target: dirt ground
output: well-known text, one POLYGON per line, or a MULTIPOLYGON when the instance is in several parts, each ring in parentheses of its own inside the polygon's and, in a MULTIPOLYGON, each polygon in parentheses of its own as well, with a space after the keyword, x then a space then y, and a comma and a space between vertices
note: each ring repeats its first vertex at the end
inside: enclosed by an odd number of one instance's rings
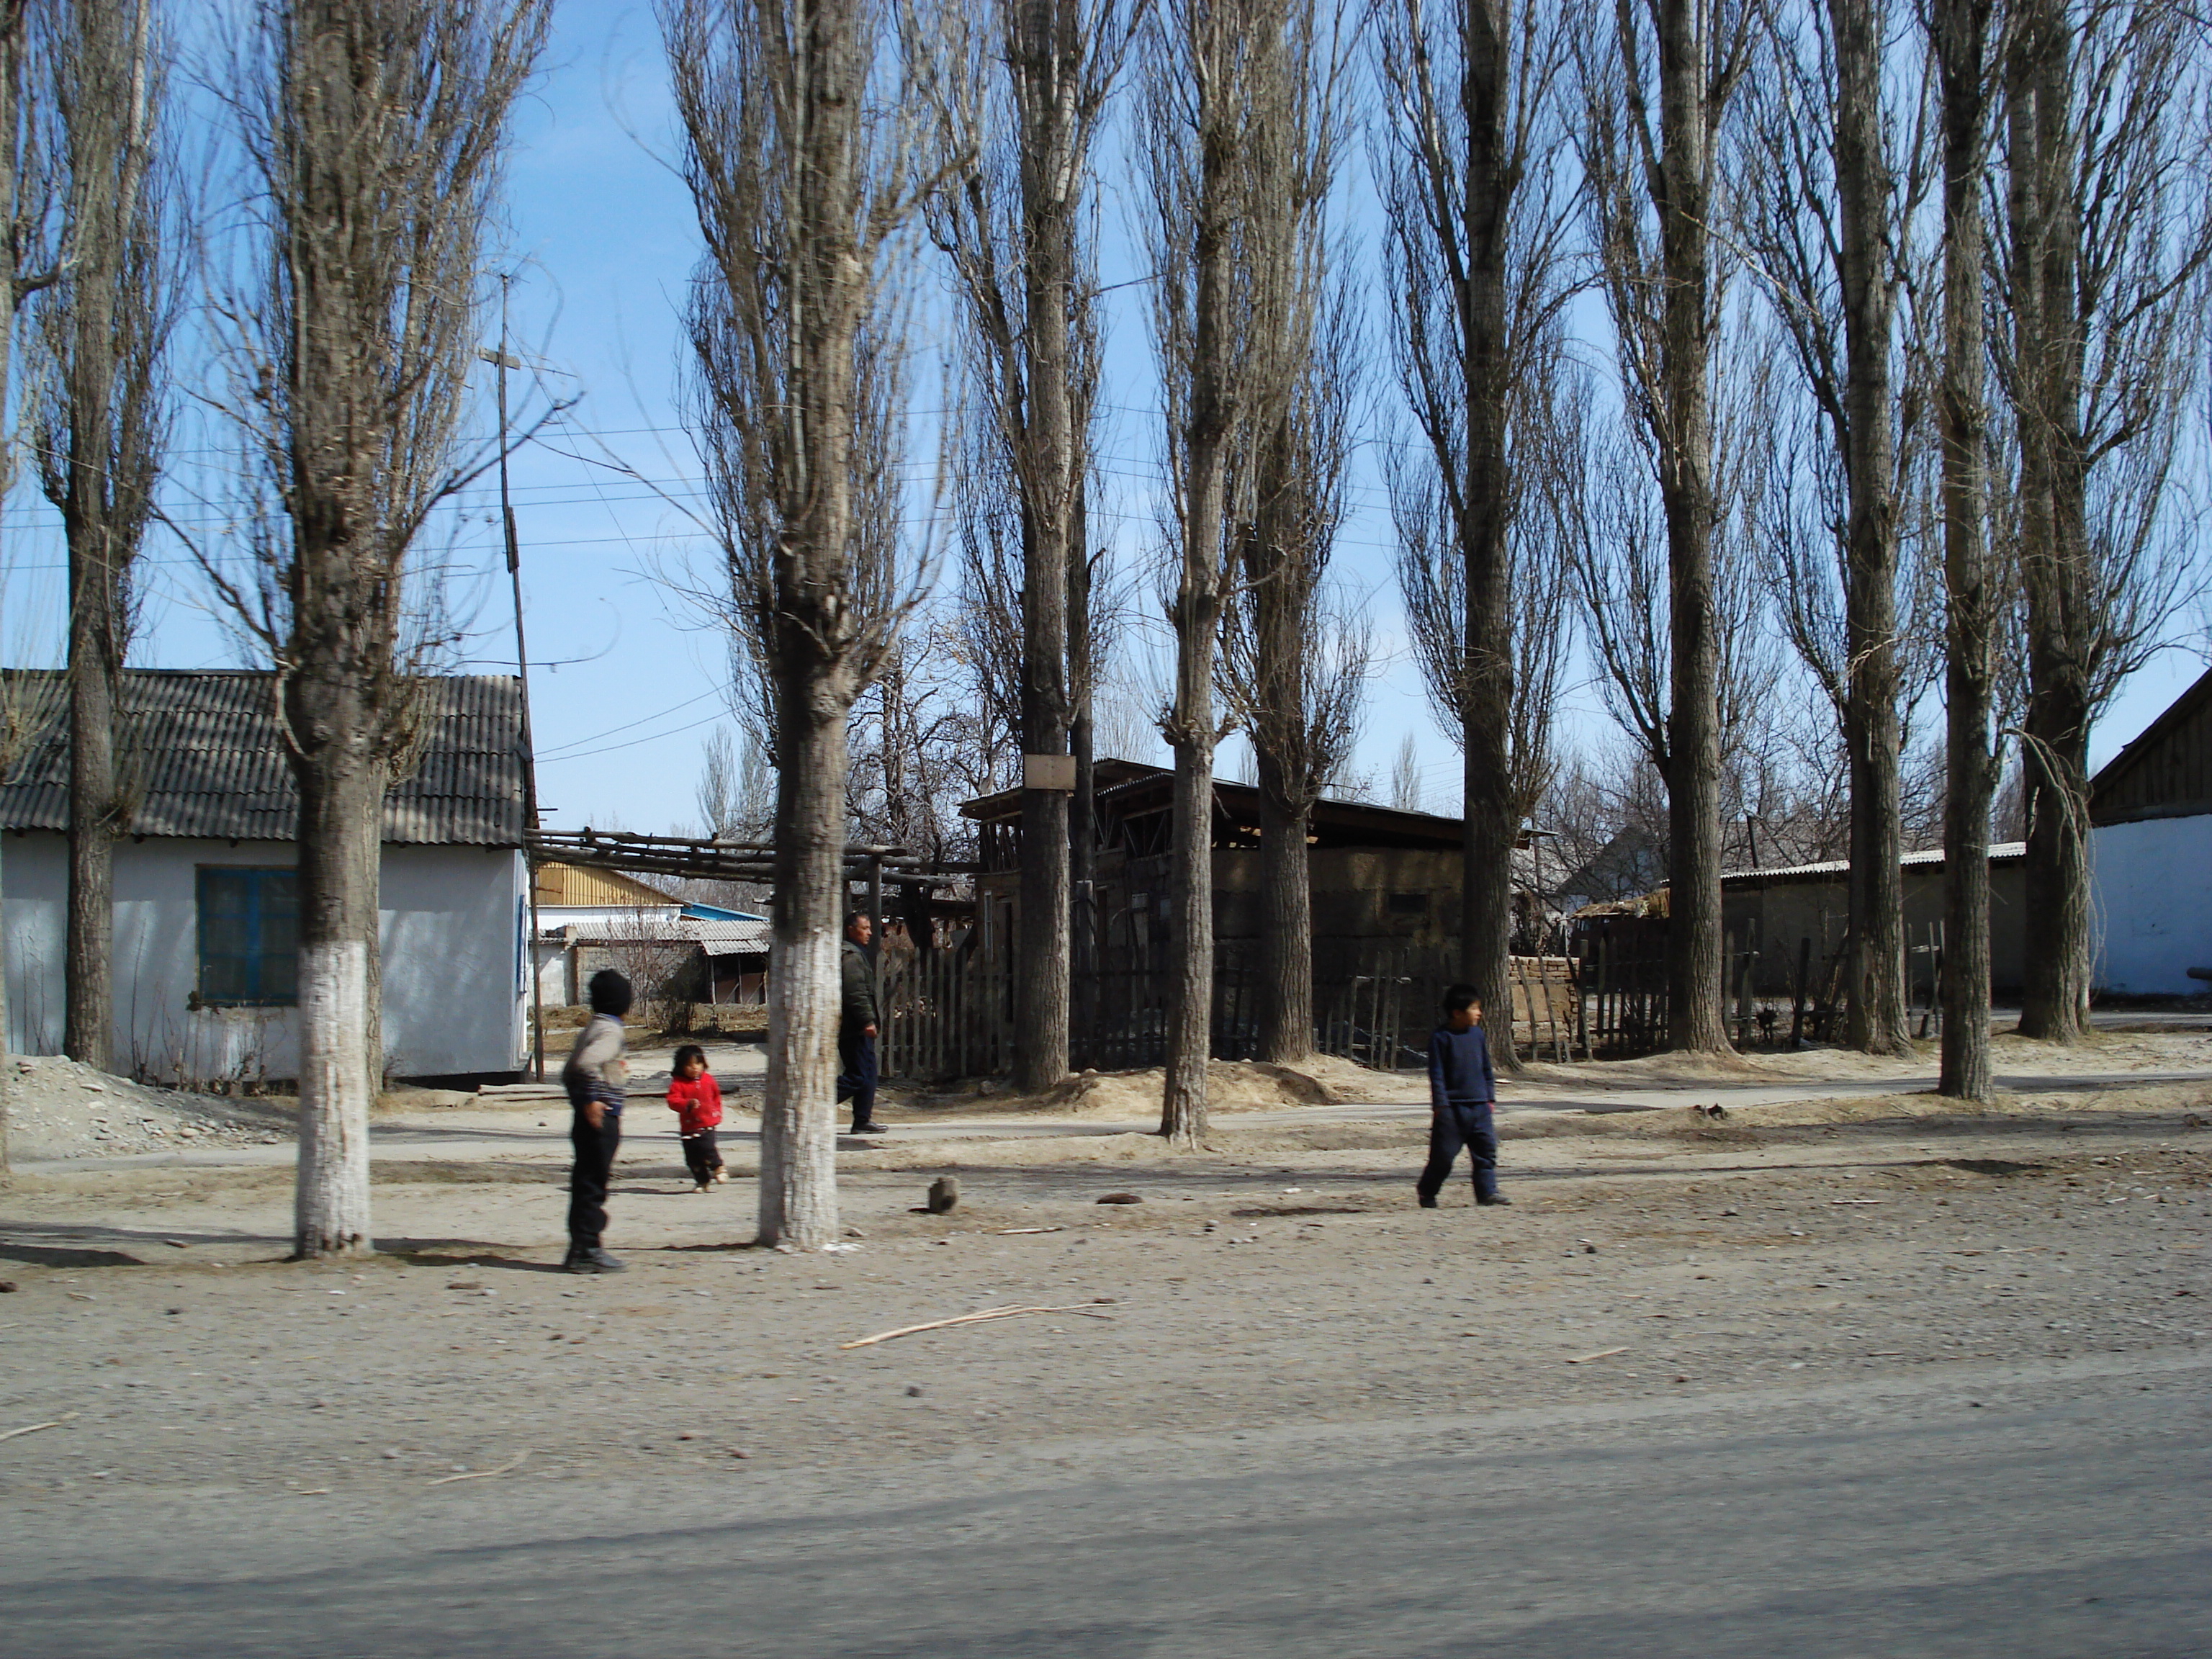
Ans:
MULTIPOLYGON (((1419 1116, 1224 1119, 1194 1155, 1133 1133, 858 1144, 840 1156, 846 1247, 812 1257, 752 1249, 751 1146, 733 1135, 731 1183, 693 1194, 665 1134, 638 1134, 618 1170, 610 1243, 632 1266, 619 1278, 560 1274, 562 1146, 525 1105, 493 1155, 447 1158, 415 1146, 376 1165, 380 1255, 353 1267, 285 1263, 291 1176, 278 1148, 227 1164, 27 1164, 0 1201, 1 1343, 0 1497, 29 1524, 66 1523, 101 1507, 231 1492, 283 1503, 386 1504, 396 1517, 472 1490, 455 1476, 548 1485, 581 1479, 762 1480, 787 1468, 900 1468, 946 1457, 980 1472, 1025 1458, 1078 1467, 1108 1429, 1231 1433, 1514 1401, 1604 1401, 1882 1376, 1973 1361, 2199 1349, 2212 1331, 2212 1081, 2023 1091, 1990 1112, 1957 1113, 1929 1096, 1871 1092, 1700 1111, 1546 1109, 1544 1101, 1595 1086, 1582 1066, 1521 1086, 1504 1123, 1507 1209, 1474 1210, 1462 1179, 1432 1213, 1411 1203, 1423 1132, 1419 1116), (848 1346, 892 1328, 1013 1305, 1049 1310, 848 1346), (949 1217, 915 1212, 933 1173, 957 1171, 963 1200, 949 1217)), ((2088 1071, 2158 1073, 2206 1066, 2192 1037, 2109 1039, 2088 1071)))

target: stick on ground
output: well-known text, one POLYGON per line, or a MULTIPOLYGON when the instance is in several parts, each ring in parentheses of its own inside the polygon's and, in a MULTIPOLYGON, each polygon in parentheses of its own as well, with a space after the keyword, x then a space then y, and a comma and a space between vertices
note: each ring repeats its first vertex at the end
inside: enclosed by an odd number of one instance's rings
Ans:
POLYGON ((526 1449, 505 1464, 490 1470, 460 1473, 442 1477, 427 1483, 428 1486, 436 1486, 465 1480, 497 1476, 510 1472, 520 1465, 531 1453, 526 1449))
POLYGON ((70 1413, 59 1419, 33 1424, 0 1433, 0 1443, 43 1430, 62 1425, 76 1417, 76 1413, 70 1413))
POLYGON ((1097 1304, 1109 1302, 1113 1298, 1094 1298, 1091 1304, 1044 1305, 1024 1305, 984 1310, 890 1330, 840 1345, 841 1351, 860 1348, 922 1332, 1028 1315, 1073 1311, 1095 1318, 1110 1317, 1091 1311, 1097 1304))

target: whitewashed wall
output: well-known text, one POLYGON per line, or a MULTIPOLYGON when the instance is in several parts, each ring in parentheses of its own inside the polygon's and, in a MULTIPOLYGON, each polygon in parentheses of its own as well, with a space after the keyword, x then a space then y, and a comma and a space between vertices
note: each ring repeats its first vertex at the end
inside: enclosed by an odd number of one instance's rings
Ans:
POLYGON ((2101 826, 2093 831, 2093 876, 2100 948, 2096 983, 2102 989, 2136 994, 2187 994, 2212 989, 2212 984, 2188 978, 2189 967, 2212 967, 2212 814, 2101 826))
MULTIPOLYGON (((515 850, 465 847, 387 847, 384 851, 381 902, 385 1054, 391 1072, 404 1078, 515 1071, 525 1048, 527 982, 523 949, 526 889, 523 860, 515 850)), ((298 1063, 293 1009, 285 1008, 189 1009, 198 972, 196 869, 207 864, 286 868, 297 861, 292 844, 148 839, 118 843, 114 866, 117 1068, 181 1082, 295 1076, 298 1063)), ((0 836, 9 1048, 19 1053, 58 1053, 63 1032, 66 842, 57 833, 0 836)))

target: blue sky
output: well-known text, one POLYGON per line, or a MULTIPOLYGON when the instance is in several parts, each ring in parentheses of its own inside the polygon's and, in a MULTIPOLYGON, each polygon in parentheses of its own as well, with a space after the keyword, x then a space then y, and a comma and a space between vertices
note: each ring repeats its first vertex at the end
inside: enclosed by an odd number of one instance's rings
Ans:
MULTIPOLYGON (((673 146, 665 72, 650 8, 616 0, 564 0, 540 83, 518 112, 507 240, 514 346, 544 369, 544 392, 578 401, 556 427, 515 456, 514 476, 523 556, 542 794, 550 823, 664 830, 692 823, 700 744, 727 714, 725 642, 661 577, 680 572, 702 544, 681 504, 695 499, 696 466, 674 405, 680 343, 676 314, 697 243, 689 199, 669 165, 673 146), (611 454, 647 483, 602 464, 611 454)), ((1434 725, 1404 645, 1379 468, 1360 467, 1338 558, 1340 575, 1367 600, 1380 655, 1358 767, 1386 776, 1405 732, 1414 733, 1434 809, 1456 806, 1458 754, 1434 725)), ((1103 443, 1124 554, 1133 557, 1152 538, 1156 405, 1139 287, 1115 291, 1105 368, 1113 417, 1103 443)), ((135 661, 151 666, 215 666, 239 662, 180 550, 149 548, 146 613, 135 661)), ((27 486, 7 506, 10 564, 4 644, 13 661, 46 659, 60 592, 52 514, 27 486)), ((463 503, 453 545, 474 605, 471 666, 499 672, 513 663, 512 619, 488 483, 463 503)), ((2203 670, 2200 656, 2168 652, 2125 690, 2097 735, 2096 757, 2107 757, 2203 670)), ((1109 284, 1131 275, 1126 182, 1110 146, 1105 158, 1103 276, 1109 284)), ((1571 743, 1605 739, 1610 730, 1585 691, 1568 696, 1561 736, 1571 743)), ((927 337, 915 384, 937 382, 927 337)), ((197 453, 216 446, 212 431, 185 441, 197 453)), ((927 434, 915 447, 926 473, 927 434)))

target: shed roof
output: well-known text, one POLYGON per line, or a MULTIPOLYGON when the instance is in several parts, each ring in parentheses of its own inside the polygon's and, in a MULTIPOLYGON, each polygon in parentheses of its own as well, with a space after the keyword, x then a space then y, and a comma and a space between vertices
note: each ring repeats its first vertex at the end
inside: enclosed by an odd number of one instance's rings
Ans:
MULTIPOLYGON (((1369 803, 1324 798, 1312 809, 1310 833, 1324 847, 1400 847, 1453 851, 1464 845, 1466 826, 1461 818, 1402 810, 1369 803)), ((1098 811, 1130 817, 1168 811, 1171 804, 1174 774, 1167 769, 1117 758, 1100 758, 1094 769, 1098 811)), ((1215 778, 1214 794, 1217 819, 1249 826, 1258 823, 1261 797, 1257 787, 1215 778)), ((1012 789, 963 803, 961 815, 986 823, 1018 821, 1022 791, 1012 789)))
POLYGON ((2092 824, 2105 825, 2160 818, 2212 814, 2212 672, 2209 670, 2097 774, 2091 785, 2090 815, 2092 824))
POLYGON ((578 944, 650 943, 654 945, 697 943, 710 955, 768 951, 770 947, 772 927, 766 920, 714 921, 678 916, 674 918, 645 917, 635 922, 575 924, 547 929, 578 944))
MULTIPOLYGON (((1825 860, 1788 866, 1725 872, 1722 878, 1723 884, 1747 885, 1781 882, 1826 880, 1841 877, 1850 870, 1850 860, 1825 860)), ((1907 853, 1899 857, 1901 868, 1942 868, 1946 861, 1943 849, 1935 848, 1907 853)), ((1994 842, 1989 848, 1989 860, 1993 864, 2016 861, 2025 857, 2025 842, 1994 842)))
MULTIPOLYGON (((123 677, 124 764, 143 790, 128 832, 148 837, 289 841, 297 835, 297 791, 276 734, 273 674, 261 671, 130 670, 123 677)), ((523 840, 525 757, 519 684, 512 677, 428 677, 427 738, 418 765, 386 796, 382 840, 393 844, 520 846, 523 840)), ((59 830, 68 827, 68 740, 65 702, 56 697, 54 709, 12 781, 0 787, 0 828, 59 830)), ((56 672, 15 670, 10 676, 56 672)))

